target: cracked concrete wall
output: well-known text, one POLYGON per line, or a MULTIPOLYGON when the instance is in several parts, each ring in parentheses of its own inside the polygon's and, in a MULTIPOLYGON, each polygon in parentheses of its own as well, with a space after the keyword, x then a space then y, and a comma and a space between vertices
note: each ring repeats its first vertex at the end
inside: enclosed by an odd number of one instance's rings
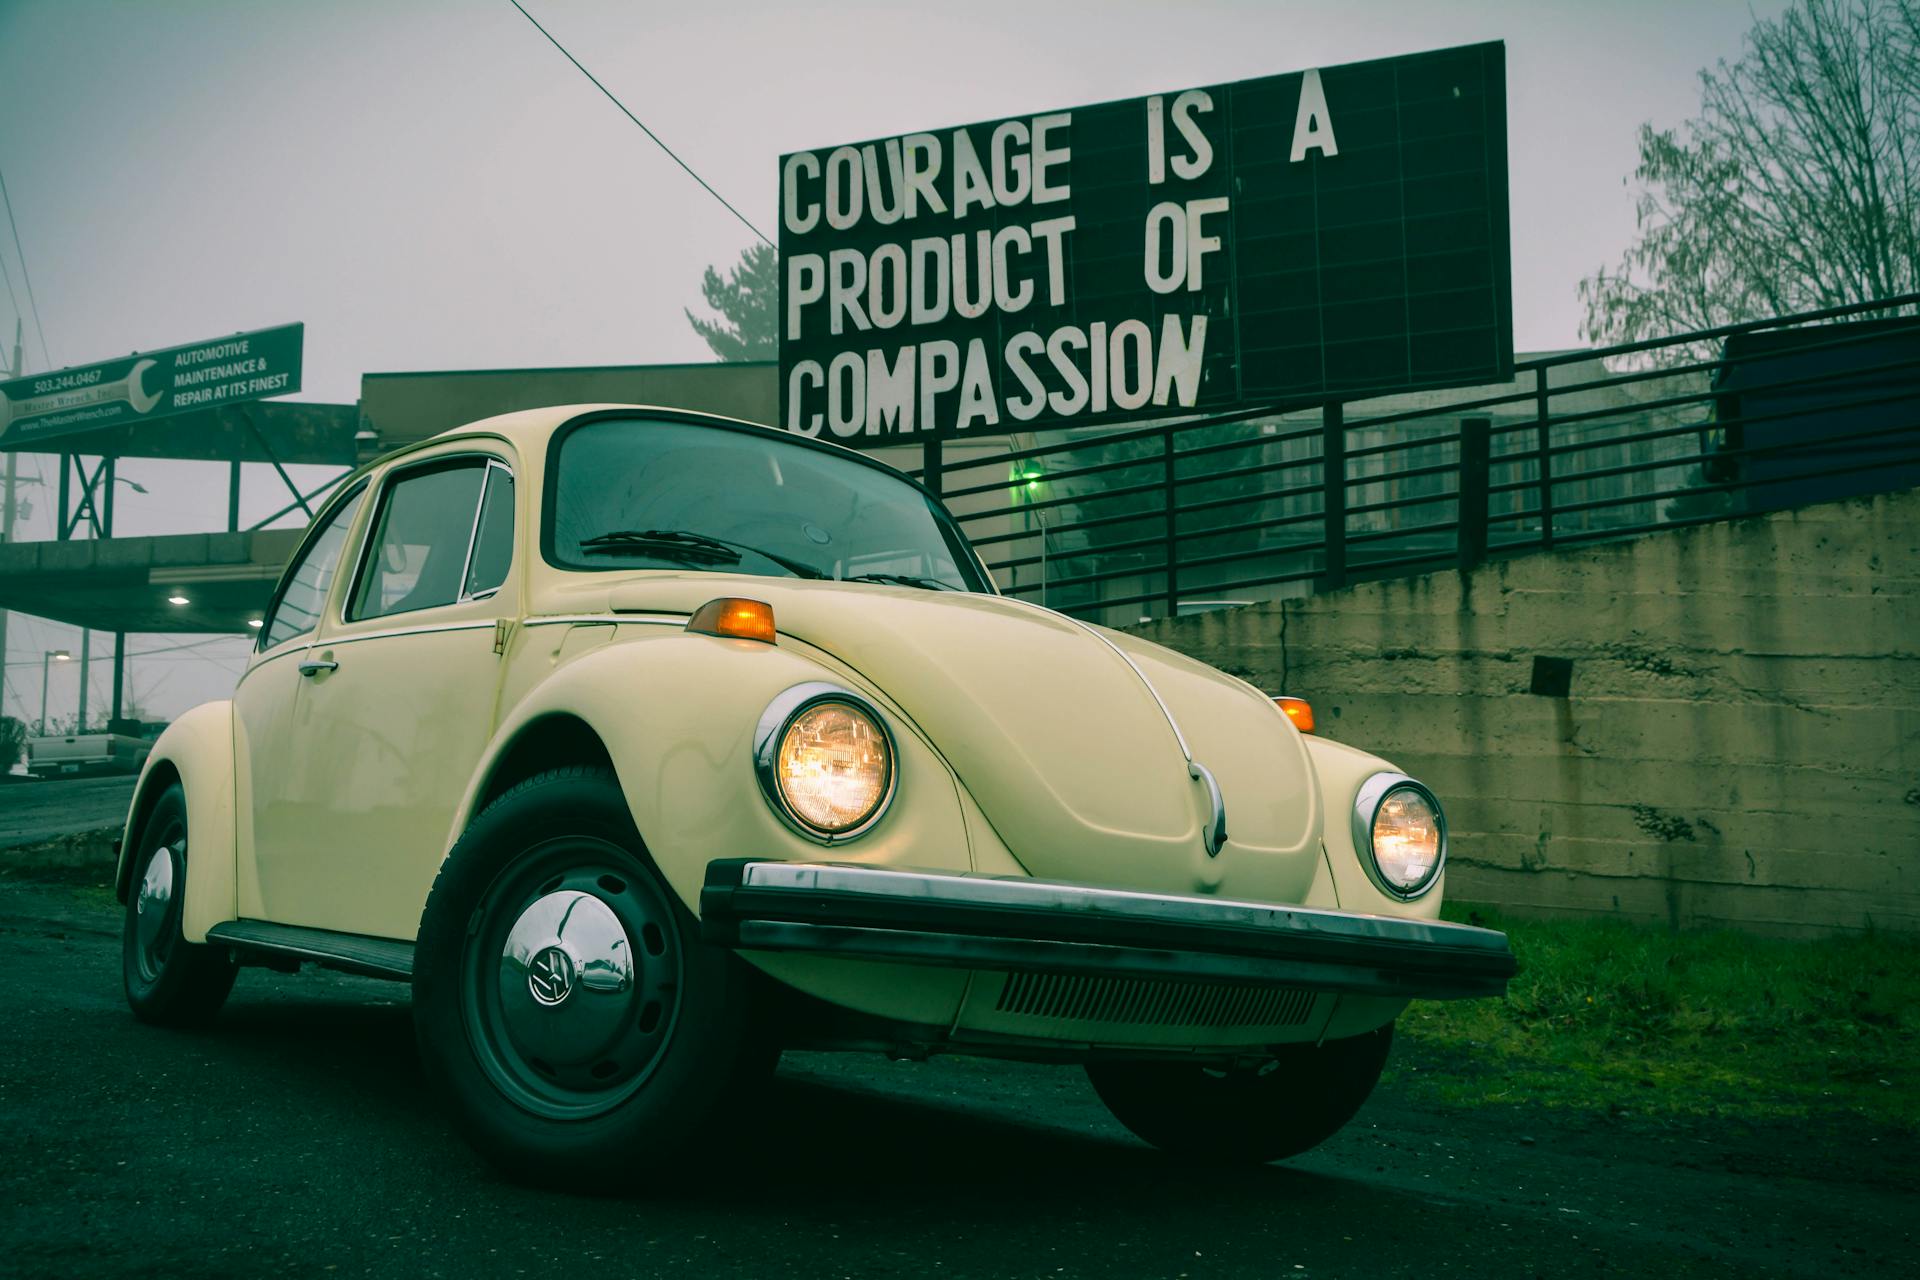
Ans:
POLYGON ((1528 912, 1623 916, 1686 927, 1729 926, 1800 935, 1871 929, 1920 931, 1920 510, 1920 494, 1911 491, 1666 532, 1618 544, 1501 559, 1466 575, 1451 572, 1366 584, 1298 600, 1145 624, 1131 630, 1241 676, 1266 691, 1308 697, 1326 736, 1376 752, 1433 786, 1446 806, 1452 834, 1449 896, 1528 912), (1533 694, 1537 658, 1571 660, 1567 697, 1533 694))

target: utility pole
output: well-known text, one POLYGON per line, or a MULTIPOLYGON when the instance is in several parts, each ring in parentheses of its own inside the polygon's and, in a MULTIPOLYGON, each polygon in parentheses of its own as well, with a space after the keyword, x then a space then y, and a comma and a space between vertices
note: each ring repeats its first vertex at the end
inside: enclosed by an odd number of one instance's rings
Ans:
MULTIPOLYGON (((16 512, 17 453, 9 448, 5 452, 3 497, 0 497, 0 545, 12 543, 16 512)), ((17 317, 15 339, 7 374, 8 379, 17 378, 23 373, 22 335, 23 321, 17 317)), ((0 607, 0 700, 3 700, 7 662, 8 612, 0 607)), ((4 715, 4 706, 0 704, 0 715, 4 715)))

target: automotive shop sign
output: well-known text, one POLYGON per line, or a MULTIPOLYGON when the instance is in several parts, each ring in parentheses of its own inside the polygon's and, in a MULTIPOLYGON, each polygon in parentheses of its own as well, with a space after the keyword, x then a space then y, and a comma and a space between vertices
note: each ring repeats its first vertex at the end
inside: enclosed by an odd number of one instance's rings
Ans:
POLYGON ((0 449, 28 449, 49 438, 164 417, 227 404, 282 395, 300 390, 304 325, 292 324, 0 383, 0 449))
POLYGON ((787 155, 780 164, 782 417, 787 429, 862 446, 1317 400, 1509 379, 1513 366, 1503 45, 1498 42, 1321 69, 787 155))

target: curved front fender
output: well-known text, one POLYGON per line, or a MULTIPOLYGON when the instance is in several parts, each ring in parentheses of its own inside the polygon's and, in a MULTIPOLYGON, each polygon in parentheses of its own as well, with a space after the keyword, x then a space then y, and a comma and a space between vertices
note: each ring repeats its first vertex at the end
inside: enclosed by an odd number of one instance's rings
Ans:
POLYGON ((571 716, 589 725, 606 749, 649 854, 689 910, 697 913, 706 867, 715 858, 832 859, 956 870, 972 869, 965 826, 955 778, 914 725, 883 696, 837 665, 783 637, 779 645, 688 634, 675 625, 621 624, 615 637, 566 662, 522 697, 504 719, 454 817, 450 842, 467 826, 497 767, 529 725, 555 715, 571 716), (879 824, 855 841, 824 847, 795 833, 776 817, 760 791, 752 760, 753 732, 768 702, 792 685, 822 680, 840 683, 868 697, 889 721, 898 750, 898 792, 879 824))
POLYGON ((1430 891, 1411 902, 1389 896, 1376 885, 1361 860, 1365 855, 1355 847, 1351 816, 1360 786, 1371 776, 1382 771, 1397 772, 1397 767, 1367 752, 1317 736, 1304 737, 1319 779, 1326 818, 1323 835, 1338 904, 1342 910, 1425 919, 1437 919, 1445 889, 1445 870, 1430 891))
POLYGON ((236 918, 237 841, 236 837, 233 711, 230 700, 199 705, 180 716, 158 738, 141 773, 125 825, 115 882, 124 901, 139 858, 150 851, 137 847, 148 811, 177 776, 185 793, 190 841, 181 933, 189 942, 203 942, 210 926, 236 918))

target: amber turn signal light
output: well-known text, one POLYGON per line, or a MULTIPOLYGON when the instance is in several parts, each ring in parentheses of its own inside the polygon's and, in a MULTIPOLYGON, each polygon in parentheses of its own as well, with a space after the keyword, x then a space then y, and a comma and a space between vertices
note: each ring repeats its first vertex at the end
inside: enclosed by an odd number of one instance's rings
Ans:
POLYGON ((1313 733, 1315 725, 1313 710, 1308 701, 1302 698, 1287 696, 1277 696, 1273 700, 1276 705, 1293 723, 1298 730, 1305 733, 1313 733))
POLYGON ((771 644, 776 642, 774 615, 770 604, 752 599, 724 597, 711 600, 697 609, 685 624, 688 632, 730 638, 748 639, 771 644))

